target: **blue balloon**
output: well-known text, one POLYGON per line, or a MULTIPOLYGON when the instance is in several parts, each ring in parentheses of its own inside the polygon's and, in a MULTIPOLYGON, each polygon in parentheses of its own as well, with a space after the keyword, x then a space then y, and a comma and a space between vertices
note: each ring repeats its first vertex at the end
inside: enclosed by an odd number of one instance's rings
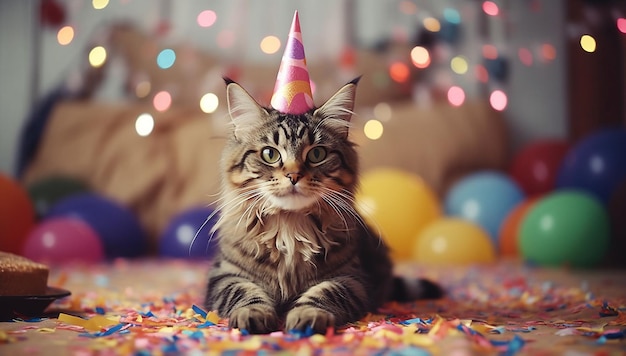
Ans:
POLYGON ((212 257, 217 247, 217 233, 212 234, 211 230, 218 218, 212 209, 205 207, 195 207, 187 210, 175 216, 171 220, 161 236, 159 242, 159 255, 165 257, 192 259, 204 259, 212 257))
POLYGON ((626 177, 626 129, 619 128, 617 129, 604 129, 589 135, 573 146, 564 159, 559 170, 556 187, 561 189, 565 188, 582 190, 592 194, 606 204, 618 186, 626 177))
POLYGON ((501 173, 493 171, 482 171, 466 176, 453 185, 446 195, 444 203, 444 210, 447 215, 460 217, 471 221, 482 227, 489 235, 497 248, 498 242, 498 237, 501 224, 513 208, 524 200, 524 194, 518 185, 509 177, 501 173))
POLYGON ((71 196, 59 201, 51 207, 45 218, 60 217, 75 217, 84 221, 95 230, 102 240, 106 257, 110 259, 121 257, 139 257, 147 252, 147 241, 145 233, 136 216, 126 207, 110 199, 95 193, 85 193, 71 196))

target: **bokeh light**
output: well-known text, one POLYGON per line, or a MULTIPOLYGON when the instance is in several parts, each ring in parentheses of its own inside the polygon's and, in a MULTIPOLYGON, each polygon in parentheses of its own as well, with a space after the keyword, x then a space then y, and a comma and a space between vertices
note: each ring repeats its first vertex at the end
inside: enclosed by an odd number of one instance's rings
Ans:
POLYGON ((60 29, 59 30, 57 34, 57 40, 60 45, 67 45, 71 43, 74 37, 74 29, 70 26, 65 26, 60 29))
POLYGON ((151 91, 151 84, 148 80, 144 80, 139 82, 138 82, 136 86, 135 87, 135 95, 139 98, 144 98, 148 96, 151 91))
POLYGON ((490 95, 489 101, 492 108, 498 111, 502 111, 507 107, 508 101, 507 95, 501 90, 494 90, 490 95))
POLYGON ((555 59, 556 57, 556 50, 554 46, 550 44, 546 43, 541 46, 541 54, 542 58, 546 61, 551 61, 555 59))
POLYGON ((583 50, 590 53, 595 52, 596 48, 596 40, 590 35, 586 34, 581 36, 580 40, 580 44, 583 50))
POLYGON ((482 46, 482 54, 485 59, 489 59, 494 60, 498 58, 498 51, 496 47, 494 45, 490 44, 486 44, 482 46))
POLYGON ((616 22, 618 30, 622 33, 626 34, 626 18, 618 18, 616 22))
POLYGON ((281 46, 281 42, 279 38, 275 36, 271 35, 270 35, 263 38, 260 44, 260 47, 263 53, 269 54, 273 54, 277 52, 280 48, 281 46))
POLYGON ((460 106, 464 103, 466 95, 465 94, 464 90, 460 87, 456 86, 451 86, 453 87, 450 87, 447 93, 447 97, 450 104, 454 106, 460 106))
POLYGON ((410 73, 408 66, 405 63, 401 62, 393 62, 389 68, 389 74, 392 80, 397 81, 395 82, 401 83, 405 82, 409 79, 410 73))
POLYGON ((93 0, 92 3, 93 8, 97 10, 100 10, 105 8, 109 4, 109 0, 93 0))
POLYGON ((168 110, 172 103, 172 98, 170 93, 166 91, 161 91, 157 93, 156 93, 153 99, 153 105, 156 110, 162 112, 168 110))
POLYGON ((200 102, 200 107, 203 112, 208 113, 212 113, 216 111, 219 105, 219 99, 217 95, 213 93, 206 93, 201 97, 200 102))
POLYGON ((441 28, 441 25, 439 21, 435 18, 431 17, 428 17, 423 20, 423 25, 425 29, 431 32, 439 32, 441 28))
POLYGON ((218 34, 216 39, 217 43, 220 48, 224 49, 232 47, 235 41, 235 34, 233 31, 229 30, 223 30, 218 33, 218 34))
POLYGON ((391 120, 392 116, 392 106, 385 102, 380 102, 374 106, 373 112, 376 119, 380 120, 382 122, 386 122, 391 120))
POLYGON ((411 1, 407 0, 403 0, 398 5, 401 12, 405 14, 410 15, 415 14, 417 11, 417 6, 411 1))
POLYGON ((523 48, 523 47, 518 49, 518 57, 521 63, 527 66, 531 66, 533 63, 533 57, 532 52, 527 48, 523 48))
POLYGON ((467 73, 469 66, 467 61, 465 57, 461 56, 457 56, 453 58, 452 59, 450 64, 452 71, 458 74, 463 74, 467 73))
POLYGON ((383 132, 384 130, 383 125, 380 121, 373 119, 368 121, 367 121, 364 126, 364 133, 367 138, 372 140, 376 140, 383 136, 383 132))
POLYGON ((491 1, 484 1, 482 5, 482 8, 484 12, 488 15, 492 16, 496 16, 499 14, 499 10, 498 6, 495 2, 491 1))
POLYGON ((89 53, 88 58, 90 65, 96 68, 100 67, 105 63, 107 56, 106 50, 105 48, 101 46, 97 46, 92 49, 89 53))
POLYGON ((176 54, 174 50, 170 49, 163 49, 157 56, 157 64, 160 68, 165 69, 167 69, 173 66, 176 60, 176 54))
POLYGON ((456 9, 447 7, 443 11, 443 15, 444 19, 450 23, 455 24, 460 24, 461 20, 461 18, 460 14, 456 9))
POLYGON ((198 16, 197 17, 197 22, 200 27, 204 27, 205 28, 210 27, 215 23, 217 19, 217 15, 214 11, 210 10, 205 10, 201 12, 200 12, 198 16))
POLYGON ((135 129, 138 135, 144 137, 150 135, 154 128, 154 124, 155 124, 153 116, 148 113, 141 113, 137 118, 135 124, 135 129))
POLYGON ((425 47, 420 46, 416 46, 411 50, 410 55, 413 65, 418 68, 422 69, 426 68, 430 65, 431 61, 430 55, 428 51, 425 47))
POLYGON ((475 68, 475 75, 478 80, 483 83, 487 83, 489 80, 489 74, 485 66, 481 64, 477 64, 475 68))

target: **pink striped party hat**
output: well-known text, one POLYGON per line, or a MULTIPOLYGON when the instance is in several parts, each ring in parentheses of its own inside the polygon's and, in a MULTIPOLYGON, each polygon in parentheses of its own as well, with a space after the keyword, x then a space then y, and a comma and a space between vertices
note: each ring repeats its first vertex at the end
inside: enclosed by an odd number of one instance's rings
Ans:
POLYGON ((298 14, 296 10, 293 20, 278 74, 271 102, 273 108, 283 113, 292 114, 301 114, 306 112, 314 107, 310 82, 309 75, 306 65, 306 61, 298 14))

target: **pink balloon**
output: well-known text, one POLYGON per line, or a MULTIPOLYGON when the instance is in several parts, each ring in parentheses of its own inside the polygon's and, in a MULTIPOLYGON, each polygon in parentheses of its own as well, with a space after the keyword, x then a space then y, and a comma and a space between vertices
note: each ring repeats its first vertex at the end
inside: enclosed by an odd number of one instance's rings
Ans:
POLYGON ((24 244, 23 255, 35 261, 54 264, 73 262, 86 262, 93 263, 102 261, 104 258, 104 250, 102 242, 94 230, 88 225, 82 221, 74 218, 60 217, 44 220, 31 231, 24 244))

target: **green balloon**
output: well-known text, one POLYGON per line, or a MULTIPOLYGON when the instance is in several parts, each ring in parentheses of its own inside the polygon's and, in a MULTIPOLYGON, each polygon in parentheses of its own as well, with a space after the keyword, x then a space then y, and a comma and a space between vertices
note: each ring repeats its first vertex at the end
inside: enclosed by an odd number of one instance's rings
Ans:
POLYGON ((51 176, 40 179, 27 186, 27 190, 35 208, 38 217, 42 217, 46 215, 48 211, 54 204, 60 200, 75 194, 91 191, 85 182, 69 177, 57 175, 59 176, 51 176))
POLYGON ((610 225, 607 213, 599 201, 585 192, 572 190, 562 190, 551 194, 537 202, 531 209, 521 223, 519 245, 521 254, 527 261, 545 266, 558 266, 569 265, 575 267, 591 267, 597 265, 607 255, 610 238, 610 225))

